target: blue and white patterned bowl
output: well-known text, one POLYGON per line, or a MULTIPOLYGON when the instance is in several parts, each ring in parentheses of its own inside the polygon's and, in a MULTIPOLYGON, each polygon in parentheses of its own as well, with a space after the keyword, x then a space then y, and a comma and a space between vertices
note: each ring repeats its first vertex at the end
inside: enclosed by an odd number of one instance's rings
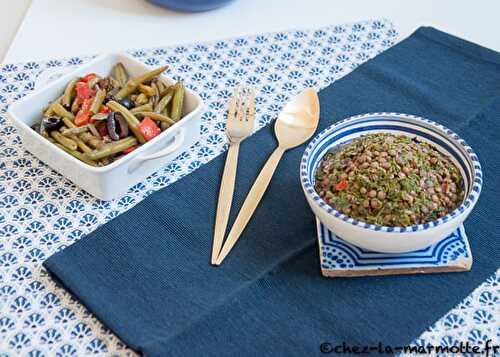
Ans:
POLYGON ((301 183, 307 200, 314 213, 320 220, 324 224, 339 237, 357 246, 374 251, 389 253, 397 253, 413 251, 425 248, 443 239, 456 229, 467 217, 476 203, 481 192, 482 180, 482 172, 478 157, 468 145, 458 135, 441 125, 430 120, 411 115, 392 113, 372 113, 352 117, 341 121, 329 127, 316 136, 307 147, 301 161, 300 170, 301 183), (390 227, 371 224, 359 221, 345 215, 328 205, 315 191, 315 175, 318 165, 325 154, 334 147, 345 143, 367 133, 388 132, 416 137, 420 141, 427 142, 432 145, 438 150, 450 156, 459 169, 464 180, 465 197, 463 203, 456 209, 447 215, 437 220, 423 224, 404 227, 390 227))

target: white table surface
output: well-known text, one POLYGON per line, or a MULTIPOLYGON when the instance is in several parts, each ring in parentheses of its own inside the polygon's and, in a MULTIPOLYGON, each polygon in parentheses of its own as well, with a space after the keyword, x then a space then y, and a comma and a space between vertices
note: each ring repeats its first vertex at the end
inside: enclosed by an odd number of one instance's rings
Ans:
POLYGON ((0 64, 3 58, 16 34, 18 29, 21 24, 26 13, 31 3, 31 0, 0 0, 0 64))
MULTIPOLYGON (((498 20, 500 12, 500 0, 484 0, 480 2, 455 0, 421 0, 412 2, 395 0, 364 1, 360 0, 339 1, 325 0, 237 0, 227 7, 211 12, 192 14, 175 13, 150 4, 144 0, 33 0, 31 5, 5 57, 3 62, 15 62, 99 53, 109 51, 209 40, 259 32, 275 31, 284 29, 310 27, 384 17, 392 19, 404 38, 421 25, 430 25, 491 48, 500 51, 500 26, 498 20)), ((10 18, 13 12, 19 13, 22 6, 26 6, 26 1, 0 0, 0 21, 10 18)), ((11 19, 3 22, 2 26, 14 26, 11 19)), ((3 47, 8 39, 1 39, 3 47)))

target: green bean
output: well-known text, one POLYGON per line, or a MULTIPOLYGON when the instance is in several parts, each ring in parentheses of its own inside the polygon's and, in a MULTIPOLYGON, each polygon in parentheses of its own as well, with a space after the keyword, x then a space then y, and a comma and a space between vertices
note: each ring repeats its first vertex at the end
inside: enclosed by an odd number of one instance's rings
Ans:
POLYGON ((65 116, 62 116, 63 123, 70 129, 63 129, 61 134, 65 136, 67 132, 73 133, 73 135, 78 135, 75 137, 71 136, 71 139, 76 139, 75 142, 83 151, 88 151, 86 143, 95 148, 102 147, 103 143, 98 139, 94 137, 89 133, 85 131, 79 132, 84 129, 89 129, 86 126, 78 127, 74 124, 72 120, 65 116), (78 131, 78 134, 75 134, 75 131, 78 131))
POLYGON ((120 86, 124 86, 126 84, 128 76, 124 67, 122 63, 117 63, 113 68, 113 72, 114 76, 118 82, 119 82, 120 86))
POLYGON ((64 125, 65 125, 69 128, 76 128, 77 126, 69 119, 65 117, 62 117, 62 118, 64 125))
POLYGON ((161 83, 163 86, 163 90, 167 89, 170 85, 168 81, 163 77, 159 76, 157 82, 157 83, 161 83))
POLYGON ((155 107, 154 110, 154 112, 158 113, 162 113, 167 106, 168 104, 171 100, 174 94, 174 86, 170 86, 162 98, 155 107))
POLYGON ((144 111, 152 111, 153 109, 153 107, 151 103, 146 103, 146 104, 136 107, 130 110, 130 112, 135 114, 136 113, 144 111))
POLYGON ((159 75, 169 67, 167 66, 163 66, 145 73, 137 77, 130 79, 119 92, 115 94, 115 98, 120 100, 126 97, 135 91, 139 85, 150 80, 159 75))
POLYGON ((181 81, 178 81, 175 86, 175 90, 172 102, 172 107, 170 115, 173 120, 176 121, 180 120, 180 119, 182 115, 182 111, 184 99, 184 92, 185 92, 183 84, 181 81))
POLYGON ((53 115, 54 111, 54 108, 53 108, 55 104, 60 103, 63 97, 63 95, 57 98, 57 99, 50 103, 46 110, 45 109, 44 115, 45 117, 49 117, 53 115))
POLYGON ((100 121, 106 120, 108 117, 108 113, 97 113, 93 115, 92 115, 91 119, 93 120, 100 121))
POLYGON ((103 159, 99 160, 99 165, 101 166, 105 166, 109 164, 110 162, 111 164, 111 160, 108 157, 104 157, 106 158, 101 158, 103 159))
POLYGON ((79 78, 73 78, 68 84, 65 89, 61 103, 64 107, 68 108, 71 104, 75 93, 75 88, 76 84, 79 80, 79 78))
POLYGON ((97 160, 113 155, 131 147, 137 145, 138 142, 136 138, 132 137, 128 137, 123 139, 107 144, 99 150, 95 150, 92 152, 85 155, 91 160, 97 160))
POLYGON ((149 97, 153 96, 155 93, 154 89, 150 86, 142 84, 141 83, 138 87, 139 91, 149 97))
POLYGON ((88 84, 89 88, 93 89, 96 85, 101 79, 101 78, 97 76, 95 77, 94 77, 89 80, 88 79, 88 84))
POLYGON ((68 136, 77 135, 88 131, 89 129, 88 125, 84 125, 79 127, 63 129, 61 132, 64 136, 68 136))
MULTIPOLYGON (((52 108, 53 112, 54 112, 61 117, 64 118, 69 119, 73 124, 74 118, 75 118, 73 114, 65 109, 60 103, 54 103, 52 106, 52 108)), ((70 127, 69 124, 68 127, 70 127)))
POLYGON ((98 138, 101 138, 100 134, 97 130, 93 123, 89 123, 88 125, 87 123, 87 126, 91 134, 98 138))
POLYGON ((77 150, 78 146, 77 143, 73 140, 62 135, 60 132, 54 130, 50 132, 50 134, 57 142, 71 150, 77 150))
POLYGON ((75 97, 73 101, 70 109, 73 114, 76 114, 78 111, 80 107, 80 101, 78 97, 75 97))
POLYGON ((148 103, 152 105, 153 107, 155 104, 155 98, 156 97, 152 96, 148 98, 148 103))
POLYGON ((156 82, 152 81, 151 84, 151 86, 154 92, 153 97, 152 95, 153 101, 153 107, 157 105, 159 101, 160 93, 156 82))
POLYGON ((82 140, 87 144, 96 149, 99 149, 103 147, 104 145, 104 143, 97 137, 87 132, 79 135, 82 140))
POLYGON ((142 93, 138 95, 138 96, 135 100, 135 104, 139 106, 148 103, 149 101, 148 97, 143 93, 142 93))
POLYGON ((73 156, 81 161, 82 161, 92 166, 97 166, 97 165, 94 161, 89 159, 83 154, 78 151, 74 150, 71 150, 62 145, 58 143, 55 143, 56 146, 73 156))
POLYGON ((106 90, 104 89, 99 89, 96 93, 96 94, 91 106, 90 111, 95 114, 98 113, 101 106, 106 96, 106 90))
POLYGON ((138 119, 126 108, 120 104, 115 101, 110 101, 106 104, 112 111, 116 111, 121 113, 124 117, 129 127, 132 131, 139 142, 139 143, 144 144, 146 141, 143 136, 139 129, 139 125, 140 123, 138 119))
POLYGON ((78 147, 79 148, 85 153, 89 153, 93 150, 88 146, 87 146, 83 140, 77 136, 76 135, 71 137, 71 139, 75 141, 78 147))
POLYGON ((156 86, 158 89, 159 93, 160 93, 165 90, 168 86, 165 85, 164 81, 160 80, 161 77, 158 77, 155 81, 156 86))
POLYGON ((143 117, 149 117, 154 120, 157 120, 161 122, 164 122, 171 125, 175 124, 176 122, 167 116, 165 115, 153 112, 139 112, 135 114, 142 116, 143 117))

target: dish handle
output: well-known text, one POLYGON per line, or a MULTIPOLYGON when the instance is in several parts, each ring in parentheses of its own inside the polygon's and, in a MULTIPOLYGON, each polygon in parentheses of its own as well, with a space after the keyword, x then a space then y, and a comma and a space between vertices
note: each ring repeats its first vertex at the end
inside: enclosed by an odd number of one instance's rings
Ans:
POLYGON ((133 159, 129 164, 128 173, 132 173, 138 169, 145 161, 157 159, 165 156, 170 154, 174 152, 180 148, 184 142, 185 136, 185 128, 180 128, 173 138, 173 141, 163 149, 159 151, 152 154, 148 155, 139 156, 133 159))

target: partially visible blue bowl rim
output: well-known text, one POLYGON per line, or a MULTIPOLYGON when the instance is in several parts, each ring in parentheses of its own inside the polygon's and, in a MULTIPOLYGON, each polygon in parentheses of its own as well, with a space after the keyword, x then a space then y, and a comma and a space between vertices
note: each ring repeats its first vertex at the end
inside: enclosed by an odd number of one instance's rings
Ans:
MULTIPOLYGON (((314 137, 307 147, 302 157, 300 165, 300 175, 301 183, 304 189, 320 207, 324 212, 354 226, 380 232, 393 233, 411 233, 428 230, 450 221, 475 205, 480 195, 482 187, 482 172, 480 163, 478 157, 469 145, 454 132, 446 127, 431 120, 413 115, 400 113, 382 112, 356 115, 339 121, 325 129, 314 137), (439 131, 442 136, 456 143, 464 149, 463 153, 472 161, 472 167, 473 177, 471 177, 472 187, 468 195, 461 205, 445 216, 433 221, 422 224, 403 227, 392 227, 366 223, 352 218, 333 208, 320 197, 316 191, 313 184, 309 181, 307 169, 309 159, 311 153, 317 145, 338 127, 348 122, 373 117, 393 117, 400 119, 410 119, 422 122, 433 127, 439 131)), ((379 118, 382 122, 384 118, 379 118)), ((314 168, 315 164, 310 166, 314 168)))

